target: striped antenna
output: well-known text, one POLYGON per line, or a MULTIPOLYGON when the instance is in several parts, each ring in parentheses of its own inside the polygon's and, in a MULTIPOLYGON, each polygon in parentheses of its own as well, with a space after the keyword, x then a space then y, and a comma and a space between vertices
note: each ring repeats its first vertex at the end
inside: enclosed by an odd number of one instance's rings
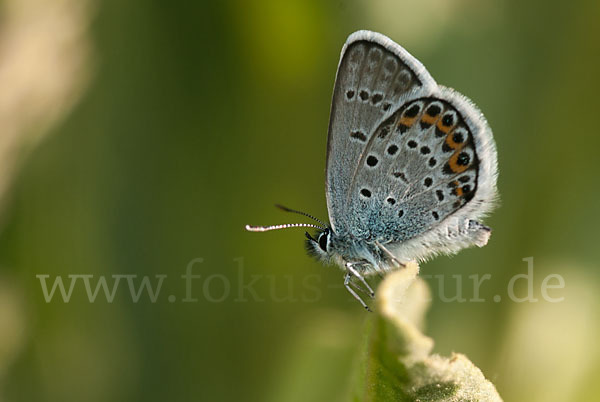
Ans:
POLYGON ((307 213, 289 208, 279 204, 275 204, 276 207, 286 212, 289 212, 299 214, 310 218, 318 222, 325 227, 328 225, 319 219, 307 213))
POLYGON ((256 226, 246 225, 245 228, 247 231, 256 232, 263 232, 273 230, 292 228, 301 227, 309 227, 325 230, 325 228, 316 225, 304 223, 296 223, 294 224, 286 224, 267 226, 256 226))

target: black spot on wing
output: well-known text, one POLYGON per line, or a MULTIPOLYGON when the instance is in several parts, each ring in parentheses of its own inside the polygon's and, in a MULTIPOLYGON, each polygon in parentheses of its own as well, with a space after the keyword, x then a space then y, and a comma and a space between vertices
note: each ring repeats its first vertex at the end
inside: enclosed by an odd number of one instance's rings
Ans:
POLYGON ((377 157, 373 156, 374 155, 369 155, 367 158, 366 162, 368 166, 373 167, 374 167, 377 165, 378 161, 377 157))
POLYGON ((362 142, 366 142, 367 138, 365 134, 363 132, 359 131, 355 131, 350 134, 351 138, 357 139, 358 140, 362 142))

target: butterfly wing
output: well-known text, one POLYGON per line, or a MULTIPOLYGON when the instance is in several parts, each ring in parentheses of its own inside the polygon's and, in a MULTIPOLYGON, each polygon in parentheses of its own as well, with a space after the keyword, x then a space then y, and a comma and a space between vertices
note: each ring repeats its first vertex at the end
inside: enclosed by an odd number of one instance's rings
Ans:
POLYGON ((492 208, 496 197, 496 153, 491 131, 481 114, 471 102, 453 90, 440 87, 427 92, 413 94, 405 99, 403 104, 376 129, 366 147, 354 179, 349 188, 349 211, 354 217, 352 234, 360 238, 376 240, 398 250, 395 244, 402 245, 405 252, 394 253, 406 259, 421 258, 435 252, 453 252, 472 244, 485 245, 490 230, 475 222, 492 208))
POLYGON ((343 217, 348 217, 348 198, 353 179, 371 135, 384 118, 392 113, 404 95, 418 89, 436 87, 435 82, 421 63, 398 45, 383 35, 368 31, 359 31, 350 35, 342 50, 335 83, 330 116, 327 152, 326 185, 326 193, 329 216, 333 230, 339 233, 347 233, 353 225, 343 217))
POLYGON ((488 242, 489 230, 475 221, 491 209, 496 195, 496 153, 491 131, 482 115, 470 101, 454 91, 437 85, 420 64, 397 45, 381 48, 386 43, 380 34, 362 33, 357 41, 351 36, 343 52, 335 88, 329 137, 327 176, 328 207, 334 231, 360 239, 386 244, 402 259, 420 258, 436 252, 452 252, 469 245, 488 242), (372 65, 385 63, 386 58, 397 61, 401 69, 407 69, 411 75, 409 88, 404 91, 393 90, 395 81, 387 79, 380 82, 382 67, 375 73, 372 65), (374 98, 377 93, 383 93, 380 103, 387 99, 390 105, 385 111, 374 98), (387 58, 386 49, 396 59, 387 58), (354 91, 356 96, 349 96, 348 91, 354 91), (367 93, 362 100, 361 92, 367 93))

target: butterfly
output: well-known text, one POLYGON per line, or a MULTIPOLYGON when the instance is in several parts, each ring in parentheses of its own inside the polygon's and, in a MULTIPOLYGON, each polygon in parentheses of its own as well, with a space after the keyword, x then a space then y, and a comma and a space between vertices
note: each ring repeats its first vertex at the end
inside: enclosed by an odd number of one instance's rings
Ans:
POLYGON ((362 30, 351 34, 343 47, 337 71, 331 107, 327 145, 326 178, 326 195, 329 220, 328 224, 306 213, 280 206, 283 210, 303 215, 315 220, 318 224, 303 223, 268 226, 245 226, 248 231, 264 231, 296 227, 310 227, 319 230, 314 236, 306 232, 306 245, 309 252, 325 263, 338 264, 343 270, 345 288, 369 311, 368 306, 354 290, 363 291, 373 298, 374 294, 365 277, 375 274, 384 275, 412 260, 423 260, 438 254, 453 254, 466 247, 486 245, 492 230, 479 221, 494 208, 497 197, 497 154, 492 132, 484 116, 470 100, 452 89, 437 84, 422 64, 399 45, 380 33, 362 30))

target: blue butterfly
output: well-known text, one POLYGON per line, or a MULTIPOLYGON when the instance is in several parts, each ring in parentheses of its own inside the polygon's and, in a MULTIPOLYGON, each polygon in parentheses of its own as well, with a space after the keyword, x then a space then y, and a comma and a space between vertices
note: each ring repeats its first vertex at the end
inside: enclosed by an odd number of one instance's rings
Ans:
POLYGON ((307 250, 322 261, 339 265, 345 272, 344 284, 348 290, 365 308, 370 309, 352 287, 365 291, 372 297, 374 293, 364 277, 374 274, 383 274, 403 266, 406 261, 423 260, 437 254, 450 254, 472 245, 485 246, 492 230, 478 221, 494 208, 497 197, 497 155, 492 132, 483 115, 471 101, 454 90, 438 85, 421 63, 400 46, 382 34, 368 31, 359 31, 350 35, 342 50, 334 88, 329 125, 326 170, 326 195, 330 225, 308 214, 280 206, 284 210, 312 218, 320 224, 288 224, 272 226, 245 226, 248 231, 264 231, 295 227, 311 227, 319 230, 314 237, 307 232, 307 250))

